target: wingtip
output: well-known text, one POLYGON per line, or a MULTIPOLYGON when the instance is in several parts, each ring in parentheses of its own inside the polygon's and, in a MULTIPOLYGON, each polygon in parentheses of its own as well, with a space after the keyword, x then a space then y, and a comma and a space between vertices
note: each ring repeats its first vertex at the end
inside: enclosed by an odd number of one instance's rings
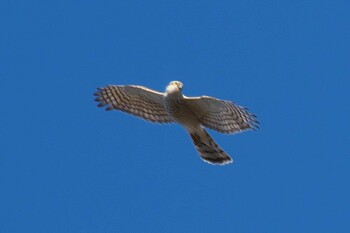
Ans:
POLYGON ((107 105, 107 103, 105 102, 100 102, 97 106, 99 107, 103 107, 107 105))
POLYGON ((110 111, 114 109, 113 105, 109 105, 105 110, 106 111, 110 111))
POLYGON ((99 96, 98 97, 94 99, 94 101, 99 102, 103 99, 99 96))

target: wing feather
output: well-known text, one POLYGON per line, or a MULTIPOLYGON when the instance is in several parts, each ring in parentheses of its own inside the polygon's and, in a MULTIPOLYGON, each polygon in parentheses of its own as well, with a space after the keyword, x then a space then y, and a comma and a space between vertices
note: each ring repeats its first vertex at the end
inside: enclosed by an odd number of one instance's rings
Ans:
POLYGON ((222 133, 234 133, 250 129, 254 130, 258 128, 259 123, 256 119, 256 115, 252 114, 245 108, 235 104, 233 102, 229 101, 222 100, 207 96, 202 96, 200 97, 186 97, 187 102, 199 119, 202 125, 204 126, 222 133))
POLYGON ((110 110, 114 109, 126 112, 135 116, 154 123, 170 123, 174 122, 172 118, 168 114, 165 109, 163 105, 164 97, 163 93, 158 92, 142 86, 128 85, 123 86, 109 85, 109 86, 98 88, 98 91, 93 95, 97 96, 96 101, 99 102, 98 107, 102 107, 107 106, 106 110, 110 110))

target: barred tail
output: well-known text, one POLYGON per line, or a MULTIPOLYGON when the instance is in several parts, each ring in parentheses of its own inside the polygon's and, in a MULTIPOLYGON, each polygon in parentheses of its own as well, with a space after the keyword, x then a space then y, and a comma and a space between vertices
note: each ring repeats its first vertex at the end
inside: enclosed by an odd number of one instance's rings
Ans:
POLYGON ((222 165, 227 164, 233 162, 233 161, 220 147, 207 132, 206 130, 202 128, 200 132, 196 131, 190 132, 190 135, 195 146, 199 154, 204 161, 209 163, 211 164, 222 165))

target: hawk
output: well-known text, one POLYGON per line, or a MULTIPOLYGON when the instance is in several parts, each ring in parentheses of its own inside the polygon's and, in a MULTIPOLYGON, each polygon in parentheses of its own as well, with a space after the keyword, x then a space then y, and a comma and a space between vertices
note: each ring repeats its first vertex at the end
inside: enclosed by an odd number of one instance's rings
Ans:
POLYGON ((98 91, 93 95, 97 96, 96 101, 99 102, 98 107, 102 107, 107 106, 105 110, 119 110, 151 122, 163 124, 168 123, 177 123, 184 127, 189 134, 198 153, 206 163, 223 165, 233 162, 232 158, 222 150, 205 129, 206 127, 221 133, 230 134, 239 132, 250 129, 257 130, 259 123, 254 115, 245 108, 237 105, 230 101, 227 101, 207 96, 193 97, 187 97, 182 94, 183 84, 178 81, 173 81, 168 84, 164 94, 142 86, 130 85, 109 85, 105 87, 98 88, 98 91))

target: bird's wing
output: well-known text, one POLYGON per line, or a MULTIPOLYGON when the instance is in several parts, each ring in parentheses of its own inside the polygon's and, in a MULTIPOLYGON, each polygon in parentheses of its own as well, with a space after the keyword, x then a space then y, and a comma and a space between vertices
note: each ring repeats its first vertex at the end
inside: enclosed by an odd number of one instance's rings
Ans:
POLYGON ((234 133, 249 129, 254 129, 258 128, 259 123, 256 119, 256 116, 248 112, 246 108, 237 105, 230 101, 222 100, 207 96, 202 96, 200 97, 186 97, 186 102, 193 111, 197 116, 203 126, 204 126, 222 133, 234 133))
POLYGON ((138 86, 132 85, 121 86, 109 85, 109 86, 98 88, 98 91, 93 95, 97 96, 96 101, 99 102, 99 107, 107 106, 106 110, 110 110, 114 109, 123 111, 144 119, 145 120, 150 121, 154 123, 171 123, 175 121, 171 118, 165 110, 163 104, 164 98, 164 94, 150 89, 142 86, 138 86))

